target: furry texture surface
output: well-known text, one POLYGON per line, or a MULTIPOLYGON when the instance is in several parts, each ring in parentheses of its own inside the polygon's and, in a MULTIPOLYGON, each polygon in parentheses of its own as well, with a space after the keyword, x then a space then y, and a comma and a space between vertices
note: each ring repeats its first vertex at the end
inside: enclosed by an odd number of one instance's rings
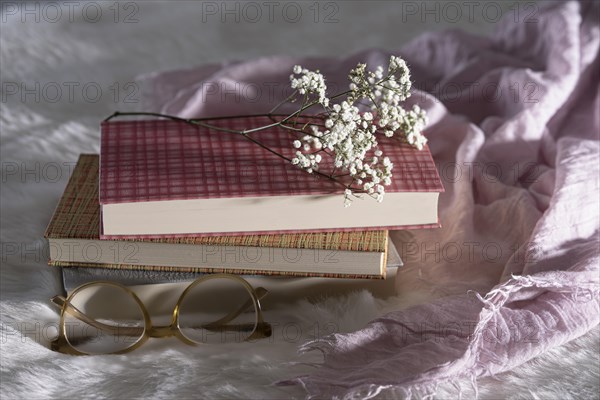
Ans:
MULTIPOLYGON (((1 123, 2 192, 1 196, 2 228, 1 306, 1 394, 3 398, 125 398, 140 397, 163 398, 261 398, 304 397, 301 387, 272 387, 271 382, 309 372, 313 368, 299 363, 320 361, 319 354, 296 355, 298 345, 331 332, 352 332, 383 313, 429 300, 421 292, 404 292, 393 298, 383 299, 365 291, 339 296, 323 296, 322 301, 268 305, 272 320, 278 322, 272 340, 247 344, 191 348, 174 340, 152 341, 141 350, 126 356, 72 357, 48 351, 48 341, 56 332, 58 316, 47 300, 61 290, 58 273, 45 265, 46 249, 42 233, 63 189, 70 169, 80 152, 98 152, 98 121, 113 111, 135 107, 140 98, 136 86, 128 86, 139 73, 216 61, 278 53, 291 53, 290 43, 295 42, 294 54, 343 54, 373 45, 394 48, 420 31, 457 25, 452 23, 436 24, 434 20, 409 19, 399 28, 393 16, 401 17, 401 10, 392 6, 339 5, 339 24, 315 24, 309 19, 293 26, 280 18, 273 25, 265 17, 257 23, 222 23, 219 17, 203 20, 202 7, 186 2, 177 2, 177 8, 160 4, 139 4, 136 24, 116 23, 108 3, 99 22, 92 23, 77 12, 71 22, 67 14, 56 22, 20 22, 21 14, 2 16, 1 61, 3 92, 1 123), (300 25, 307 29, 303 40, 297 41, 300 25), (56 85, 62 89, 57 101, 55 93, 56 85), (102 90, 96 101, 95 88, 102 90)), ((600 332, 597 327, 590 333, 502 375, 478 381, 479 398, 597 398, 600 385, 600 332)), ((456 398, 456 387, 440 387, 437 398, 456 398)), ((489 22, 479 18, 467 29, 484 31, 490 29, 489 22)), ((465 397, 474 397, 468 381, 461 383, 465 397)), ((399 393, 382 391, 381 398, 401 398, 399 393)), ((121 22, 129 10, 122 10, 121 22)), ((303 13, 310 13, 307 2, 303 13)))

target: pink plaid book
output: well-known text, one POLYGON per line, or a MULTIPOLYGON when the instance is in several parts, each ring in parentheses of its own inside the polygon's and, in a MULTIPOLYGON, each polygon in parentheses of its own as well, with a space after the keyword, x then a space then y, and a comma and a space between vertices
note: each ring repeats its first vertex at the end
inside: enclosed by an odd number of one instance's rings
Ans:
MULTIPOLYGON (((354 200, 351 207, 343 207, 343 188, 331 180, 309 174, 240 135, 169 120, 108 121, 102 124, 99 198, 102 211, 102 238, 223 235, 232 234, 417 228, 438 226, 437 201, 443 188, 428 147, 421 151, 387 138, 379 139, 379 146, 394 164, 392 184, 386 187, 385 201, 379 203, 367 196, 354 200)), ((293 141, 298 138, 296 132, 277 127, 251 134, 253 139, 291 159, 294 155, 293 141)), ((250 117, 217 119, 205 122, 232 130, 250 129, 273 123, 270 117, 250 117)), ((332 167, 322 161, 322 171, 332 167)))

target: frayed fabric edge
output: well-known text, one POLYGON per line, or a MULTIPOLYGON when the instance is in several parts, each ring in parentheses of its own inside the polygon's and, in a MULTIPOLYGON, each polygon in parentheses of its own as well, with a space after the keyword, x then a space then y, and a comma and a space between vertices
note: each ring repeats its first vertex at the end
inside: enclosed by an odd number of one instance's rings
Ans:
MULTIPOLYGON (((477 293, 474 293, 484 306, 479 315, 479 321, 463 357, 453 361, 465 363, 470 356, 472 365, 465 368, 460 376, 451 378, 441 377, 429 383, 419 382, 406 386, 402 384, 364 384, 351 388, 344 388, 345 394, 341 397, 334 397, 340 399, 369 399, 375 397, 383 390, 400 390, 406 399, 411 399, 415 394, 420 398, 432 398, 437 394, 439 385, 443 383, 449 383, 455 387, 460 399, 463 394, 463 389, 460 384, 459 378, 469 378, 475 399, 479 396, 477 381, 478 375, 484 376, 486 369, 480 362, 477 346, 487 323, 509 301, 512 294, 524 288, 534 287, 559 289, 564 288, 564 293, 573 292, 573 288, 560 282, 542 277, 513 275, 511 279, 492 290, 483 297, 477 293), (475 371, 484 372, 479 374, 475 371)), ((311 366, 322 366, 327 359, 328 353, 334 349, 335 337, 319 339, 305 343, 297 350, 301 354, 318 349, 323 355, 324 363, 310 363, 311 366)), ((289 385, 298 384, 302 386, 307 393, 306 399, 312 399, 317 398, 309 393, 310 375, 305 375, 291 379, 275 382, 276 385, 289 385)), ((598 295, 598 289, 597 284, 581 282, 573 294, 580 296, 583 291, 590 296, 598 295)), ((434 369, 421 373, 421 379, 425 379, 434 369)))

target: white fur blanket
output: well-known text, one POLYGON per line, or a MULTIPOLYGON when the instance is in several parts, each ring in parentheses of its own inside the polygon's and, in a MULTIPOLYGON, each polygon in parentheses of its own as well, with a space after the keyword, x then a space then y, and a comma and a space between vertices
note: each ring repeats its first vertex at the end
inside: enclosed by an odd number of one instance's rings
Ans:
MULTIPOLYGON (((304 392, 300 387, 273 387, 271 382, 312 372, 313 367, 293 363, 321 361, 318 354, 297 355, 298 346, 308 340, 325 335, 332 325, 340 332, 356 331, 381 314, 430 300, 426 293, 412 291, 407 283, 397 297, 384 300, 366 291, 314 302, 302 301, 282 306, 273 339, 247 344, 193 348, 173 340, 152 341, 128 356, 71 357, 52 352, 46 347, 56 331, 58 316, 47 300, 61 290, 58 273, 45 265, 47 254, 43 233, 79 152, 98 152, 98 122, 113 111, 135 107, 141 96, 132 78, 143 72, 276 53, 313 54, 342 54, 375 45, 394 49, 421 30, 440 29, 435 20, 407 15, 409 10, 391 5, 368 6, 337 3, 336 24, 315 23, 309 3, 300 6, 307 17, 294 25, 276 14, 272 23, 265 15, 258 23, 221 21, 221 15, 187 2, 176 2, 177 6, 154 4, 117 5, 118 15, 112 2, 102 4, 102 17, 97 17, 90 5, 82 15, 82 4, 74 5, 72 19, 67 5, 58 2, 63 14, 57 20, 52 8, 39 9, 23 19, 23 3, 15 3, 15 9, 8 7, 2 3, 1 50, 2 106, 0 123, 2 175, 1 208, 1 393, 2 398, 230 398, 303 398, 304 392), (299 25, 307 28, 300 34, 299 25)), ((598 328, 585 335, 496 377, 479 379, 480 398, 597 398, 600 378, 598 328)), ((477 13, 474 25, 469 25, 465 13, 464 24, 468 29, 491 30, 493 23, 477 13)), ((439 387, 438 398, 456 398, 455 387, 439 387)), ((403 278, 408 282, 417 278, 420 269, 408 269, 403 278)), ((320 8, 319 21, 336 10, 320 8)), ((402 395, 390 390, 379 394, 387 399, 402 395)), ((464 395, 471 397, 470 382, 463 381, 464 395)), ((447 26, 456 26, 451 20, 442 18, 447 26)))

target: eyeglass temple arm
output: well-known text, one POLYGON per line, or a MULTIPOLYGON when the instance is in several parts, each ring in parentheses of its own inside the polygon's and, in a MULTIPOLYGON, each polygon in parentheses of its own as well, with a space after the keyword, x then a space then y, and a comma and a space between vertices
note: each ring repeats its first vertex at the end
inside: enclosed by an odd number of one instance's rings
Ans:
POLYGON ((67 304, 65 311, 80 320, 98 329, 121 335, 134 336, 139 336, 144 331, 144 327, 127 327, 113 326, 99 322, 89 317, 70 303, 69 304, 63 296, 56 296, 51 299, 52 303, 62 308, 67 304))
MULTIPOLYGON (((234 311, 220 319, 205 325, 203 325, 203 328, 208 329, 213 329, 217 327, 222 326, 230 322, 236 318, 245 311, 253 305, 252 299, 248 299, 238 310, 234 311)), ((269 292, 264 288, 260 287, 255 289, 256 296, 259 301, 266 296, 269 292)))

